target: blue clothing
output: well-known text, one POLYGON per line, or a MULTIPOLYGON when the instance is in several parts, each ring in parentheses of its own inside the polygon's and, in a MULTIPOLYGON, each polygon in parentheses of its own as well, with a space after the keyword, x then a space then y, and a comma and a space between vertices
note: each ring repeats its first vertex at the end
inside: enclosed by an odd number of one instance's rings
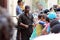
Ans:
POLYGON ((56 13, 55 12, 51 12, 47 15, 49 19, 53 19, 57 17, 56 13))
POLYGON ((46 22, 40 21, 39 24, 44 25, 45 23, 46 22))
POLYGON ((19 5, 18 5, 16 9, 17 14, 15 15, 19 15, 23 13, 19 5))
POLYGON ((50 26, 49 26, 46 31, 49 33, 50 33, 50 28, 51 30, 50 26))

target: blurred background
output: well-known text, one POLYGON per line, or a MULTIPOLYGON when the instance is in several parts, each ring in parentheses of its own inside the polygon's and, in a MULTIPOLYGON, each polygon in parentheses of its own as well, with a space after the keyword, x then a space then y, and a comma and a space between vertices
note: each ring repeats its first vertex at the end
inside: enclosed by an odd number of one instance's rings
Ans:
MULTIPOLYGON (((37 8, 37 4, 41 4, 44 8, 44 9, 48 8, 48 9, 54 5, 60 5, 60 0, 23 0, 24 4, 25 5, 29 5, 30 6, 32 11, 35 11, 37 8)), ((17 5, 17 1, 19 0, 0 0, 0 5, 6 8, 11 16, 14 16, 12 17, 16 16, 16 10, 15 10, 17 5)), ((16 24, 16 21, 15 20, 17 19, 13 18, 16 24)))
MULTIPOLYGON (((50 14, 48 14, 50 12, 52 13, 52 15, 55 13, 56 13, 57 17, 59 17, 58 19, 59 19, 60 22, 60 14, 59 14, 60 13, 60 0, 22 0, 23 5, 25 7, 27 4, 30 7, 30 11, 28 11, 31 12, 35 19, 36 17, 35 15, 33 15, 33 13, 36 13, 36 15, 39 15, 40 13, 42 13, 42 10, 44 13, 46 13, 47 16, 50 15, 50 18, 53 18, 55 15, 51 17, 51 15, 50 14), (57 10, 55 12, 55 7, 57 10), (50 8, 52 9, 50 10, 50 8), (47 11, 46 9, 48 9, 47 11), (54 9, 54 10, 53 10, 54 9), (46 10, 46 11, 45 11, 46 10), (39 11, 39 12, 38 12, 39 11), (41 11, 41 12, 40 11, 41 11), (57 11, 57 12, 56 12, 57 11), (47 12, 47 13, 46 12, 47 12), (38 13, 39 13, 39 14, 38 13)), ((6 16, 10 16, 12 18, 12 21, 15 24, 15 26, 17 25, 17 21, 18 21, 17 16, 19 17, 18 15, 16 15, 16 9, 18 4, 17 2, 18 2, 18 0, 0 0, 0 6, 6 9, 9 14, 10 14, 6 16)), ((13 34, 13 37, 11 38, 11 40, 16 40, 16 36, 17 36, 17 28, 16 27, 13 27, 13 33, 12 34, 13 34)), ((37 22, 38 18, 33 20, 37 22)), ((35 27, 33 29, 33 32, 35 27)), ((35 26, 36 24, 34 24, 35 26)), ((21 39, 21 36, 20 39, 21 39)), ((13 25, 13 24, 11 23, 13 25)), ((24 9, 25 10, 25 9, 24 9)), ((2 10, 3 11, 3 10, 2 10)), ((24 11, 23 11, 24 12, 24 11)), ((7 13, 6 14, 7 14, 7 13)), ((37 16, 38 17, 38 16, 37 16)), ((56 17, 55 17, 56 18, 56 17)), ((60 24, 59 24, 60 25, 60 24)), ((60 29, 59 30, 60 30, 60 29)), ((51 31, 51 30, 50 30, 51 31)), ((59 31, 60 32, 60 31, 59 31)))

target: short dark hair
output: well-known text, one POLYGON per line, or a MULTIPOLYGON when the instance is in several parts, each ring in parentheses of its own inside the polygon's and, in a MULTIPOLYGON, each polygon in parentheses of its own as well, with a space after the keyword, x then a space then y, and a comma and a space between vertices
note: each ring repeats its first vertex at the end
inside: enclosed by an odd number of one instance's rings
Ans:
POLYGON ((52 33, 60 33, 60 24, 57 24, 53 26, 51 30, 52 33))
POLYGON ((60 22, 58 20, 54 19, 50 21, 50 27, 52 28, 54 25, 59 24, 60 24, 60 22))
POLYGON ((22 2, 22 0, 18 0, 18 4, 22 2))
POLYGON ((50 19, 47 17, 46 16, 46 21, 50 22, 50 19))
POLYGON ((25 9, 29 9, 31 8, 27 5, 26 4, 25 9))
POLYGON ((46 17, 46 15, 40 14, 39 13, 38 17, 40 20, 42 16, 44 20, 46 17))
POLYGON ((45 12, 44 13, 46 14, 50 11, 47 9, 43 11, 45 12))

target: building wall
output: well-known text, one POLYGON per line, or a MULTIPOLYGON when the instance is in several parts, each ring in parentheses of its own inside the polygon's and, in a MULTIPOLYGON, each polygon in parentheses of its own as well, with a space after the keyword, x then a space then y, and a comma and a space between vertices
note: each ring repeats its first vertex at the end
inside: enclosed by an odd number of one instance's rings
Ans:
MULTIPOLYGON (((7 8, 10 15, 12 16, 16 16, 16 11, 17 1, 19 0, 6 0, 9 2, 7 3, 8 5, 7 4, 8 8, 7 8)), ((31 4, 33 4, 31 2, 33 1, 31 0, 26 0, 28 1, 25 0, 25 5, 29 5, 31 8, 32 9, 31 5, 32 6, 31 4)), ((13 17, 13 20, 16 24, 17 22, 17 21, 16 17, 13 17)))
POLYGON ((9 7, 7 8, 9 13, 11 16, 15 24, 16 23, 17 23, 16 17, 14 16, 16 16, 16 12, 17 0, 8 0, 7 4, 9 4, 7 6, 9 7))
POLYGON ((24 4, 25 2, 25 5, 31 6, 30 7, 32 11, 32 0, 25 0, 24 4))
MULTIPOLYGON (((7 4, 8 8, 9 14, 12 16, 16 16, 16 12, 17 0, 7 0, 8 4, 7 2, 8 6, 7 4)), ((48 0, 48 5, 47 3, 48 8, 52 7, 52 5, 57 4, 57 0, 48 0)), ((32 0, 24 0, 25 4, 25 5, 29 5, 31 8, 32 11, 32 5, 33 7, 32 3, 33 4, 32 0)), ((16 19, 17 18, 13 17, 14 21, 15 23, 16 21, 16 19)))
POLYGON ((48 8, 52 7, 53 5, 57 5, 57 0, 48 0, 48 8))

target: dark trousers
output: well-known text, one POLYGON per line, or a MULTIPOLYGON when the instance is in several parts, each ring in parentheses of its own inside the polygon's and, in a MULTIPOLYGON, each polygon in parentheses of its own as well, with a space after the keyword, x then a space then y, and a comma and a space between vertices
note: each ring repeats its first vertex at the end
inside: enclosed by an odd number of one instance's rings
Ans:
POLYGON ((17 33, 17 40, 20 40, 20 36, 21 38, 21 40, 25 40, 29 40, 29 39, 31 35, 30 31, 27 29, 21 29, 23 30, 18 30, 17 33), (21 36, 20 35, 21 33, 21 36))
POLYGON ((21 33, 19 29, 17 31, 17 40, 22 40, 20 39, 21 37, 21 33))

